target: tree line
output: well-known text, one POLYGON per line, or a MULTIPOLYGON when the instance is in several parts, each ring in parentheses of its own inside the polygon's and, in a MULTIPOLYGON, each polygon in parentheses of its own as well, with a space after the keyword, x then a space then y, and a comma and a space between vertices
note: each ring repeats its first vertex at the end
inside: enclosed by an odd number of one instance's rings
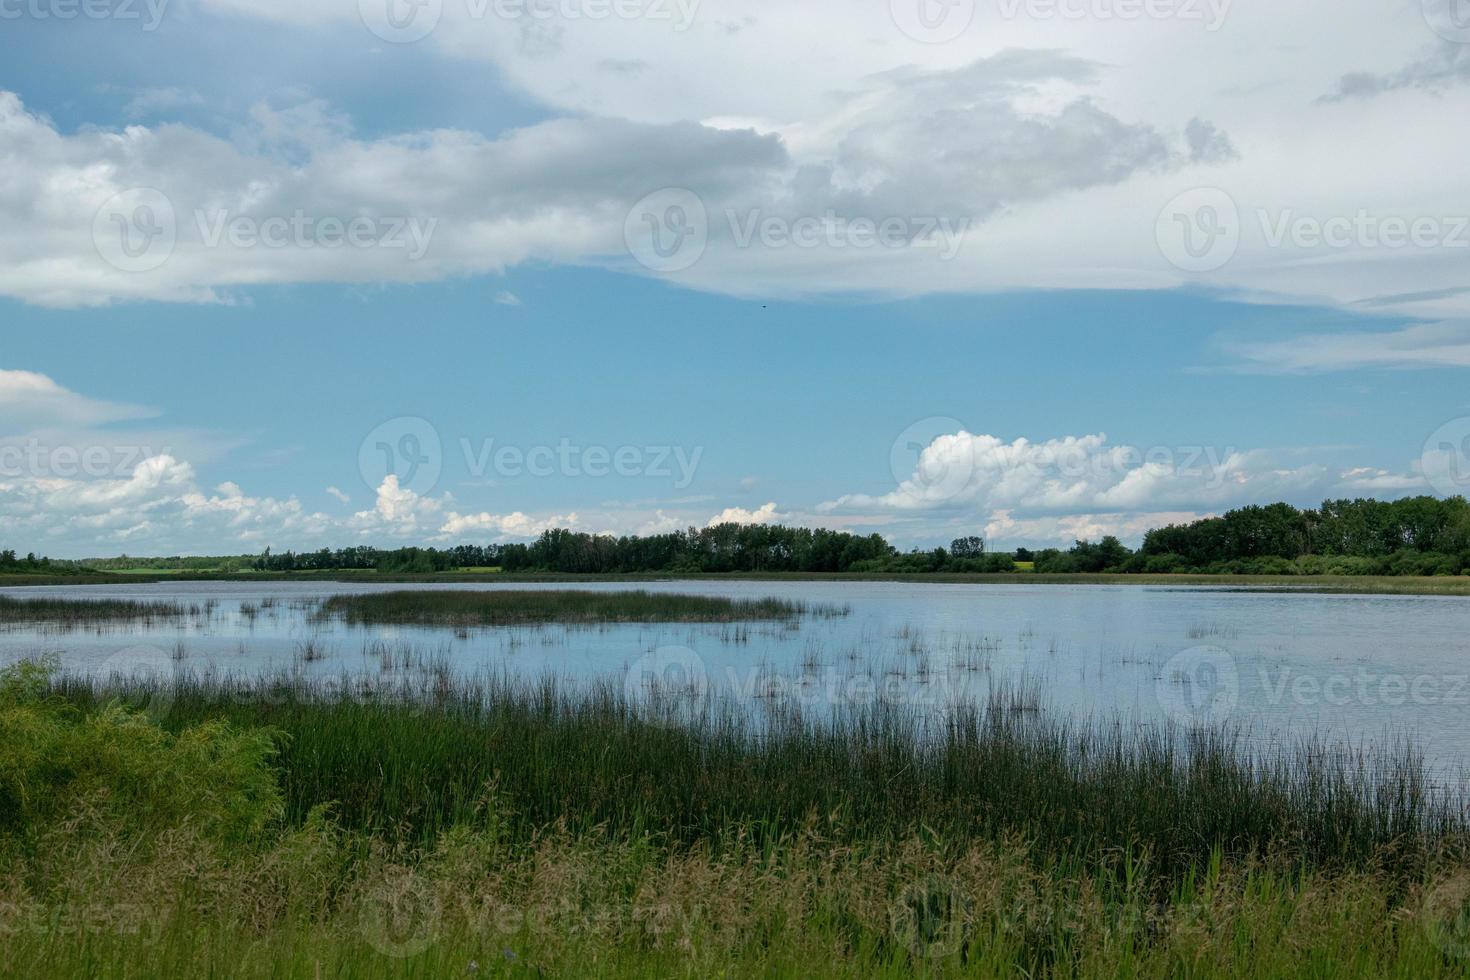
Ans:
POLYGON ((110 559, 64 562, 0 551, 0 572, 136 569, 227 572, 370 571, 425 574, 468 569, 497 569, 511 573, 621 574, 759 573, 764 572, 869 573, 1013 572, 1021 562, 1041 573, 1428 575, 1470 574, 1470 504, 1462 497, 1443 499, 1424 496, 1390 501, 1363 499, 1325 501, 1320 508, 1303 510, 1285 503, 1243 507, 1213 518, 1149 530, 1137 551, 1110 536, 1097 541, 1077 541, 1070 549, 991 551, 981 536, 958 537, 948 547, 902 552, 878 535, 774 525, 723 524, 653 535, 597 535, 563 529, 548 530, 532 543, 381 549, 367 546, 220 558, 110 559))
POLYGON ((1425 496, 1386 502, 1372 499, 1328 500, 1318 509, 1301 510, 1287 503, 1243 507, 1213 518, 1150 530, 1136 551, 1110 535, 1098 541, 1078 541, 1069 549, 989 551, 983 538, 971 535, 930 550, 899 551, 878 534, 859 536, 847 532, 768 525, 726 524, 656 535, 612 537, 562 529, 549 530, 532 543, 458 547, 448 549, 408 548, 387 552, 366 548, 263 556, 254 563, 259 570, 370 569, 392 572, 430 572, 469 568, 499 568, 507 572, 547 572, 572 574, 781 572, 868 573, 1012 572, 1023 562, 1042 573, 1445 575, 1470 573, 1470 506, 1462 496, 1444 500, 1425 496))

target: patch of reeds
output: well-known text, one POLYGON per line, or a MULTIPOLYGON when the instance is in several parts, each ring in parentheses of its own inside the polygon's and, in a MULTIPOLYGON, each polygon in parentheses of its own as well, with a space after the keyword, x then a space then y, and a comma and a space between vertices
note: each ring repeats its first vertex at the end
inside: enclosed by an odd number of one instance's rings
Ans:
POLYGON ((209 616, 213 611, 214 603, 193 604, 159 601, 142 601, 104 598, 92 599, 53 598, 49 597, 19 598, 0 596, 0 625, 11 626, 39 625, 54 628, 83 628, 99 625, 122 623, 149 625, 209 616))
MULTIPOLYGON (((1385 868, 1405 875, 1424 868, 1434 850, 1468 830, 1460 801, 1436 790, 1417 751, 1407 742, 1377 754, 1316 742, 1266 748, 1241 733, 1072 722, 1043 711, 1035 685, 997 686, 990 703, 950 710, 942 718, 888 703, 815 715, 784 709, 754 722, 746 710, 707 700, 671 708, 628 698, 621 685, 577 686, 489 677, 451 683, 444 674, 383 696, 324 696, 319 684, 296 677, 232 681, 182 675, 169 694, 167 724, 174 729, 220 717, 239 727, 266 727, 286 733, 279 761, 288 815, 299 822, 316 806, 331 803, 346 827, 431 841, 449 828, 473 819, 487 785, 498 788, 507 825, 527 840, 549 826, 659 837, 689 846, 741 833, 775 840, 817 819, 823 833, 857 846, 927 834, 956 846, 1015 837, 1049 860, 1103 865, 1128 853, 1146 855, 1150 873, 1170 881, 1222 854, 1229 860, 1277 859, 1302 868, 1385 868)), ((86 680, 59 680, 57 691, 85 711, 115 697, 125 703, 157 703, 161 678, 145 676, 103 692, 86 680)))
POLYGON ((822 606, 771 597, 747 599, 637 591, 543 590, 445 591, 420 590, 334 596, 321 602, 317 615, 354 624, 401 625, 456 628, 518 626, 546 624, 594 625, 608 623, 657 623, 661 622, 728 623, 769 620, 793 620, 808 616, 846 614, 845 607, 822 606))

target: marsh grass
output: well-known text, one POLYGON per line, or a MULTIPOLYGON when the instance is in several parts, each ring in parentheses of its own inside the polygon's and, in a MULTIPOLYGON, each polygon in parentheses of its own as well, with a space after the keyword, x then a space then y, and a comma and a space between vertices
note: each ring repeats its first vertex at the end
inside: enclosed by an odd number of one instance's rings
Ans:
POLYGON ((0 595, 0 624, 7 627, 39 625, 53 629, 84 628, 109 624, 126 624, 148 626, 209 617, 217 605, 212 601, 201 604, 184 604, 173 602, 106 599, 27 598, 23 600, 0 595))
MULTIPOLYGON (((1129 851, 1148 855, 1150 873, 1169 881, 1220 854, 1231 860, 1272 856, 1302 868, 1377 867, 1408 875, 1424 869, 1433 850, 1468 829, 1461 801, 1434 789, 1419 754, 1406 742, 1378 754, 1317 742, 1264 748, 1243 733, 1071 722, 1044 711, 1036 683, 997 684, 987 704, 954 708, 941 719, 885 702, 814 717, 792 708, 754 719, 748 710, 709 700, 674 706, 630 701, 619 686, 521 682, 494 677, 452 682, 441 672, 419 671, 421 683, 388 681, 371 696, 342 697, 346 682, 330 690, 298 676, 258 679, 183 676, 172 690, 166 722, 172 730, 213 719, 285 733, 280 765, 288 815, 296 822, 329 801, 346 827, 428 843, 450 828, 474 819, 484 787, 495 785, 516 834, 529 838, 550 825, 636 836, 650 833, 688 846, 741 833, 774 841, 817 818, 823 832, 854 845, 924 833, 959 846, 1014 834, 1055 861, 1104 864, 1129 851), (678 715, 681 725, 667 724, 663 710, 678 715)), ((85 712, 115 697, 125 704, 157 704, 161 680, 153 676, 101 691, 86 679, 59 679, 56 693, 85 712)))
POLYGON ((368 625, 406 625, 456 628, 518 626, 553 624, 582 625, 677 622, 733 624, 754 621, 790 621, 812 616, 846 616, 846 607, 817 605, 775 598, 739 599, 641 591, 612 592, 580 591, 408 591, 334 596, 321 602, 315 614, 323 618, 368 625))
MULTIPOLYGON (((1376 757, 1312 744, 1260 753, 1237 734, 1063 723, 1032 707, 1034 687, 998 685, 990 702, 937 719, 888 704, 815 719, 790 710, 753 717, 710 700, 672 704, 629 700, 620 689, 487 678, 453 684, 422 669, 377 682, 182 676, 166 693, 158 680, 45 679, 33 669, 0 683, 0 794, 25 790, 24 819, 0 825, 0 975, 19 976, 301 977, 610 976, 1454 977, 1466 975, 1464 810, 1431 790, 1411 749, 1376 757), (161 728, 126 709, 162 703, 161 728)), ((370 645, 366 658, 426 663, 426 658, 370 645)))

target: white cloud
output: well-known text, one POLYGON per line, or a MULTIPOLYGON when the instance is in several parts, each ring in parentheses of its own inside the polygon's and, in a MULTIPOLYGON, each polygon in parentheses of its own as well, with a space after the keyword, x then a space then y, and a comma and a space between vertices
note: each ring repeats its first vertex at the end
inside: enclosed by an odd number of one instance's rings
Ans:
POLYGON ((1325 472, 1321 466, 1286 468, 1273 465, 1263 454, 1216 447, 1137 447, 1110 444, 1105 434, 1065 437, 1038 442, 1021 438, 1008 443, 996 436, 961 432, 939 436, 921 451, 914 472, 891 491, 878 496, 853 494, 820 505, 821 512, 873 508, 898 512, 971 508, 1061 513, 1094 510, 1135 510, 1173 505, 1195 506, 1285 495, 1320 483, 1325 472))
POLYGON ((709 519, 706 526, 710 527, 730 523, 746 525, 768 524, 784 520, 788 516, 778 512, 775 502, 768 502, 753 511, 739 507, 730 507, 709 519))
POLYGON ((649 536, 671 533, 683 530, 687 524, 678 516, 667 514, 663 509, 658 509, 651 518, 636 526, 633 533, 642 536, 649 536))
POLYGON ((988 536, 1008 544, 1059 544, 1111 534, 1134 541, 1151 527, 1195 519, 1239 506, 1285 500, 1310 505, 1333 494, 1394 495, 1429 491, 1429 482, 1417 471, 1429 464, 1428 456, 1407 475, 1364 466, 1344 470, 1321 462, 1291 462, 1305 453, 1198 446, 1142 448, 1111 443, 1104 434, 1063 437, 1037 442, 1022 438, 1008 442, 994 436, 959 432, 939 435, 921 449, 912 473, 885 494, 848 494, 817 506, 820 516, 862 516, 935 531, 983 522, 988 536))
POLYGON ((47 376, 33 372, 16 370, 0 370, 0 437, 36 427, 93 426, 152 417, 159 413, 146 407, 101 401, 85 397, 65 388, 47 376))
POLYGON ((749 132, 724 132, 690 124, 655 126, 605 119, 557 119, 491 139, 460 131, 440 130, 369 141, 353 140, 313 108, 303 119, 266 108, 256 114, 252 149, 183 125, 131 126, 120 132, 88 130, 69 136, 25 109, 16 95, 0 92, 0 160, 9 178, 0 191, 0 293, 43 305, 72 306, 136 299, 197 302, 224 301, 233 287, 286 282, 417 282, 461 274, 495 272, 529 258, 568 262, 624 254, 622 228, 630 206, 653 187, 692 181, 713 198, 743 186, 785 161, 778 139, 749 132), (352 245, 345 225, 366 221, 352 245))
POLYGON ((309 540, 323 533, 329 525, 325 516, 306 512, 295 498, 283 500, 247 496, 235 483, 220 484, 211 495, 200 491, 192 465, 167 455, 143 459, 126 477, 64 477, 29 474, 0 476, 0 534, 59 544, 72 551, 129 547, 137 542, 152 550, 245 546, 254 541, 309 540))
MULTIPOLYGON (((1461 485, 1454 445, 1439 446, 1403 472, 1368 466, 1340 467, 1325 462, 1348 451, 1345 447, 1282 451, 1199 448, 1143 449, 1111 443, 1102 433, 1034 441, 958 432, 940 434, 921 448, 910 473, 888 492, 847 494, 809 511, 768 502, 753 509, 730 505, 712 517, 709 497, 604 502, 592 511, 528 511, 507 507, 492 510, 468 508, 449 493, 424 496, 388 475, 377 487, 370 507, 338 517, 306 509, 295 496, 254 495, 232 480, 205 490, 193 460, 175 451, 121 454, 113 427, 151 413, 125 404, 96 401, 69 390, 43 374, 0 371, 0 401, 39 425, 92 423, 74 428, 76 455, 49 454, 34 432, 16 428, 0 440, 0 543, 57 555, 250 551, 342 545, 354 541, 392 545, 524 540, 561 526, 600 534, 663 533, 697 525, 780 523, 888 533, 896 540, 927 544, 981 528, 996 542, 1047 545, 1112 533, 1133 541, 1147 528, 1221 511, 1233 506, 1284 499, 1311 504, 1325 496, 1365 494, 1387 496, 1461 485), (86 450, 105 449, 95 469, 86 450)), ((326 491, 343 504, 350 500, 338 487, 326 491)))
POLYGON ((1398 474, 1379 468, 1361 467, 1349 470, 1341 475, 1341 487, 1347 490, 1368 495, 1394 494, 1405 492, 1431 492, 1429 483, 1422 473, 1406 474, 1398 474))
POLYGON ((1470 367, 1470 324, 1436 323, 1414 325, 1390 331, 1361 331, 1303 335, 1284 340, 1234 346, 1232 350, 1248 369, 1270 373, 1305 373, 1376 368, 1415 369, 1442 367, 1470 367))
MULTIPOLYGON (((1464 250, 1282 247, 1267 242, 1258 212, 1277 219, 1285 208, 1322 222, 1356 214, 1449 220, 1465 211, 1456 161, 1470 153, 1470 129, 1454 124, 1470 110, 1466 50, 1435 35, 1418 3, 1306 0, 1289 3, 975 4, 973 22, 946 43, 923 43, 899 29, 890 4, 843 1, 705 0, 659 18, 505 16, 505 5, 443 4, 439 26, 414 48, 426 56, 485 61, 525 97, 586 131, 581 153, 543 156, 550 184, 580 186, 608 167, 648 173, 640 190, 686 185, 705 195, 718 224, 726 207, 780 215, 859 209, 868 217, 933 215, 982 219, 953 262, 909 250, 731 249, 718 239, 682 283, 744 295, 868 291, 904 294, 1031 288, 1164 288, 1198 284, 1250 298, 1382 307, 1435 319, 1470 314, 1470 294, 1460 290, 1464 250), (1163 259, 1154 232, 1161 210, 1175 195, 1204 185, 1225 189, 1239 208, 1242 237, 1235 259, 1211 273, 1183 272, 1163 259), (679 125, 692 145, 718 130, 780 141, 773 157, 745 166, 734 196, 706 186, 707 171, 678 158, 679 125), (643 153, 635 166, 624 140, 596 123, 642 124, 643 153)), ((441 231, 438 257, 409 274, 357 255, 355 264, 307 262, 297 278, 407 281, 481 271, 524 260, 607 261, 619 251, 619 222, 636 196, 602 197, 600 209, 516 187, 526 211, 481 204, 473 180, 491 171, 467 134, 409 134, 360 146, 358 163, 445 220, 462 212, 480 236, 441 231), (432 146, 425 180, 392 165, 406 144, 432 146)), ((233 279, 204 265, 147 287, 90 278, 62 257, 45 252, 27 273, 49 273, 20 295, 37 302, 85 302, 139 295, 210 299, 219 289, 293 274, 257 261, 233 279)), ((202 0, 200 10, 308 27, 356 52, 381 43, 363 28, 357 6, 325 0, 202 0)), ((380 206, 367 180, 335 187, 317 164, 341 157, 328 143, 301 176, 335 204, 380 206)), ((488 143, 526 142, 514 133, 488 143)))
POLYGON ((1191 522, 1212 515, 1198 512, 1161 512, 1142 514, 1109 513, 1017 519, 1010 511, 1000 510, 993 513, 984 528, 984 537, 998 547, 1015 547, 1038 544, 1065 546, 1075 541, 1096 541, 1111 535, 1125 541, 1137 541, 1150 529, 1191 522))

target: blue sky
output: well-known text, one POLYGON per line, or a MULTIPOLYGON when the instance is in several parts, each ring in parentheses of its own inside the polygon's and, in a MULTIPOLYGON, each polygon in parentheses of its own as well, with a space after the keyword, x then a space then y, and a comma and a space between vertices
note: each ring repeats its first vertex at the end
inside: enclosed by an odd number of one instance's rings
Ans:
POLYGON ((411 44, 374 36, 372 4, 172 3, 152 31, 122 16, 57 22, 53 0, 32 0, 0 25, 0 153, 10 175, 0 206, 0 545, 61 556, 524 539, 549 526, 638 533, 732 519, 876 529, 904 547, 980 532, 1002 546, 1055 544, 1111 532, 1135 542, 1144 528, 1261 500, 1463 492, 1470 476, 1470 397, 1458 186, 1441 161, 1463 151, 1443 117, 1467 101, 1467 59, 1430 13, 1380 11, 1290 64, 1261 55, 1258 91, 1234 82, 1253 39, 1311 22, 1301 11, 1229 10, 1214 31, 1181 20, 1119 24, 1100 0, 1068 19, 982 10, 953 38, 918 37, 899 0, 877 13, 707 2, 676 32, 650 6, 640 19, 592 22, 563 1, 542 18, 477 17, 446 0, 435 32, 411 44), (108 236, 142 218, 167 217, 167 252, 121 253, 108 236), (362 244, 322 249, 333 224, 370 219, 362 244), (804 35, 829 42, 823 57, 792 61, 804 35), (1183 249, 1176 226, 1208 247, 1183 249))

